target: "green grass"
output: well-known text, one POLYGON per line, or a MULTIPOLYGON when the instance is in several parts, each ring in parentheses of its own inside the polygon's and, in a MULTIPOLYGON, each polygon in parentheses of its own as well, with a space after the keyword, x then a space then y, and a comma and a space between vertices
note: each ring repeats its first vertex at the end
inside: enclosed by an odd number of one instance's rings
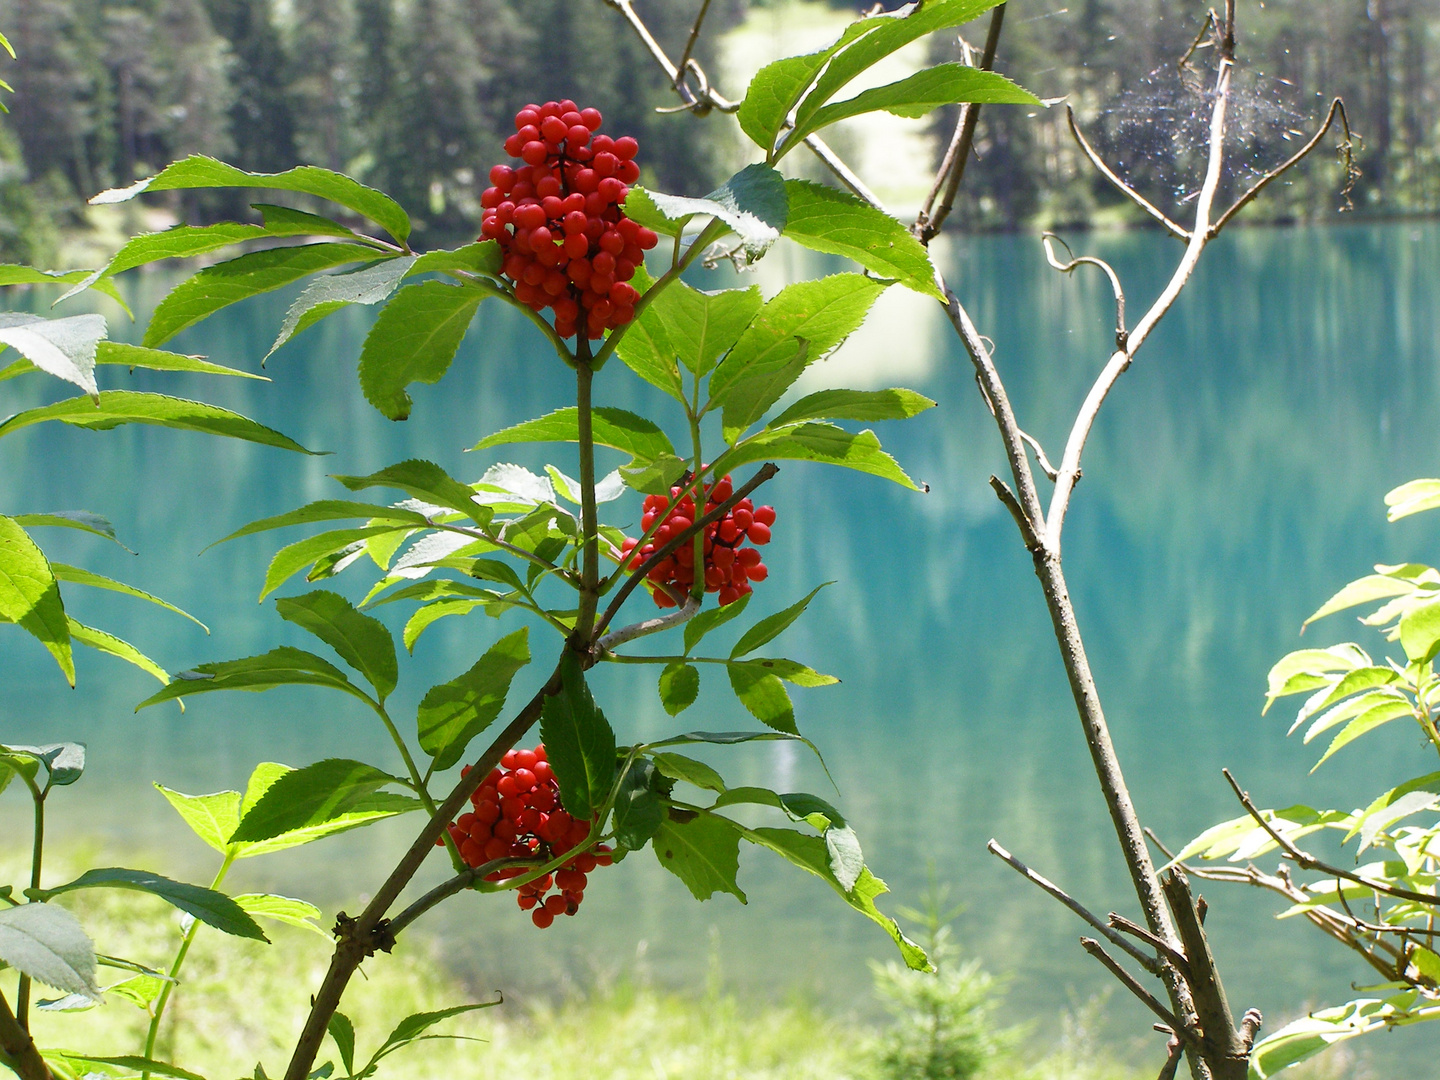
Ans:
MULTIPOLYGON (((882 1032, 829 1015, 805 1002, 745 1002, 724 990, 713 971, 704 990, 690 995, 625 980, 591 986, 585 993, 499 1006, 448 1021, 433 1030, 465 1039, 423 1041, 384 1060, 379 1080, 456 1079, 521 1075, 533 1080, 909 1080, 880 1074, 882 1032)), ((233 939, 202 927, 174 995, 156 1056, 216 1080, 250 1076, 259 1061, 271 1077, 282 1074, 311 994, 328 962, 330 943, 319 935, 267 923, 274 945, 233 939)), ((492 988, 467 986, 448 972, 433 943, 419 948, 414 938, 393 956, 376 956, 352 984, 342 1007, 357 1030, 357 1057, 363 1062, 401 1018, 411 1013, 493 998, 492 988)), ((97 890, 66 896, 65 905, 79 915, 102 952, 165 968, 180 938, 175 911, 150 897, 97 890)), ((1056 1039, 1032 1024, 1029 1044, 1049 1047, 1042 1061, 1001 1060, 982 1074, 985 1080, 1153 1080, 1158 1062, 1140 1070, 1117 1063, 1090 1035, 1097 1006, 1060 1018, 1056 1039)), ((143 1045, 148 1014, 113 994, 105 1005, 82 1012, 33 1012, 33 1030, 40 1045, 100 1055, 137 1054, 143 1045)), ((1348 1076, 1342 1061, 1322 1061, 1326 1069, 1286 1075, 1294 1080, 1348 1076)), ((0 988, 14 1002, 14 973, 5 972, 0 988)), ((318 1061, 339 1060, 328 1039, 318 1061)), ((102 968, 101 984, 119 980, 122 974, 102 968)), ((61 996, 41 987, 40 998, 61 996)))

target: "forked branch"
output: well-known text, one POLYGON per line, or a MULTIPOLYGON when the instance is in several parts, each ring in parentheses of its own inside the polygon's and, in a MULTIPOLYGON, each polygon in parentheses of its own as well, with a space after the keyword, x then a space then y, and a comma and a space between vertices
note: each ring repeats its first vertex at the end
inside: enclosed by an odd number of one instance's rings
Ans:
MULTIPOLYGON (((692 54, 709 4, 706 0, 692 29, 680 65, 673 62, 633 7, 633 0, 602 0, 623 16, 667 77, 683 103, 681 111, 689 111, 702 116, 713 110, 734 114, 739 109, 739 102, 727 98, 716 90, 692 54), (687 75, 694 76, 696 87, 690 87, 687 75)), ((848 165, 817 135, 811 134, 802 141, 820 161, 855 195, 871 205, 884 210, 883 205, 878 197, 848 165)))
POLYGON ((1249 814, 1281 849, 1285 856, 1301 868, 1348 881, 1381 894, 1431 907, 1440 907, 1440 895, 1422 893, 1377 882, 1314 857, 1296 846, 1273 827, 1238 783, 1228 769, 1222 769, 1223 774, 1238 799, 1249 814))
MULTIPOLYGON (((938 234, 952 209, 970 156, 981 107, 980 103, 973 102, 962 105, 952 138, 924 204, 911 230, 925 245, 938 234), (943 188, 944 196, 937 209, 934 202, 943 188)), ((992 9, 986 40, 978 66, 981 71, 992 71, 1003 25, 1006 4, 1002 3, 992 9)), ((966 63, 971 60, 967 50, 966 63)))
POLYGON ((1187 242, 1190 238, 1189 232, 1173 221, 1162 211, 1122 179, 1103 159, 1080 130, 1072 106, 1066 105, 1066 112, 1069 129, 1077 144, 1099 173, 1119 191, 1164 227, 1172 235, 1187 242))
POLYGON ((1346 182, 1341 194, 1347 201, 1358 175, 1353 156, 1353 145, 1357 138, 1351 130, 1343 100, 1337 97, 1332 102, 1324 122, 1311 139, 1287 160, 1266 173, 1214 222, 1209 231, 1212 238, 1241 210, 1275 180, 1309 156, 1321 143, 1327 133, 1338 121, 1344 133, 1340 144, 1340 152, 1346 163, 1346 182))

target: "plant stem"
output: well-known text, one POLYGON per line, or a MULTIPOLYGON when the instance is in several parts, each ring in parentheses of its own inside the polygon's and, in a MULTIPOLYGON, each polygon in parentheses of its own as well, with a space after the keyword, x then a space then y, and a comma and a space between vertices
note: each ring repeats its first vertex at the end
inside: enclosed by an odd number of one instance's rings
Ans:
POLYGON ((0 994, 0 1051, 4 1056, 4 1063, 9 1067, 23 1080, 52 1080, 50 1072, 28 1032, 19 1022, 4 997, 0 994))
MULTIPOLYGON (((694 498, 696 511, 703 511, 706 501, 706 488, 702 478, 704 468, 700 422, 698 417, 693 409, 686 409, 690 414, 690 425, 694 457, 694 476, 697 482, 694 498)), ((704 531, 696 531, 693 542, 693 566, 695 575, 690 594, 698 601, 703 599, 706 586, 704 574, 705 563, 704 556, 704 531)), ((696 400, 698 401, 699 385, 700 377, 696 376, 696 400)))
POLYGON ((579 480, 581 491, 583 557, 579 605, 575 627, 571 640, 576 649, 588 651, 590 634, 598 604, 599 588, 599 551, 598 518, 595 487, 595 468, 592 399, 594 372, 592 367, 589 343, 582 330, 577 343, 576 391, 579 452, 579 480))
MULTIPOLYGON (((32 794, 33 810, 33 832, 30 889, 39 891, 42 871, 45 828, 44 808, 49 788, 48 780, 44 791, 37 787, 33 781, 26 778, 32 794)), ((21 974, 18 986, 16 1011, 18 1023, 22 1029, 28 1031, 28 1014, 31 992, 31 978, 21 974)))
MULTIPOLYGON (((407 769, 414 790, 429 814, 434 815, 438 809, 428 790, 427 783, 430 774, 422 776, 406 743, 382 702, 372 702, 372 707, 381 720, 397 748, 407 769)), ((441 835, 457 871, 464 866, 454 839, 447 828, 441 835)))
MULTIPOLYGON (((147 1033, 143 1054, 146 1059, 153 1059, 159 1031, 168 1002, 177 983, 179 973, 200 925, 199 920, 193 920, 186 932, 168 973, 168 981, 164 983, 157 1001, 147 1033)), ((227 853, 223 862, 210 886, 212 890, 219 889, 236 856, 232 851, 227 853)), ((150 1072, 142 1072, 142 1080, 148 1080, 150 1072)))

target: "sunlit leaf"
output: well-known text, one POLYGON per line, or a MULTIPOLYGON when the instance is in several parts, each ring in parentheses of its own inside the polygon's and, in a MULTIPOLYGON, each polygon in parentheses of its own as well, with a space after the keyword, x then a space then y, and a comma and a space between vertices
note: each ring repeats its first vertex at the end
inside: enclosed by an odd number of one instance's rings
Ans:
POLYGON ((257 940, 268 941, 258 924, 231 898, 214 890, 174 880, 146 871, 117 868, 99 868, 89 870, 73 881, 46 891, 48 897, 88 888, 111 888, 145 892, 159 897, 178 909, 227 934, 257 940))

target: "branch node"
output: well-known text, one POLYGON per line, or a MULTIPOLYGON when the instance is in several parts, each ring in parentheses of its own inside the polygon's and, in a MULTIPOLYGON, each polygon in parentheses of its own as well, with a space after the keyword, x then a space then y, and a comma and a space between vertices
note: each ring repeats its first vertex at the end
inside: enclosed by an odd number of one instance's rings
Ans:
POLYGON ((1038 557, 1044 553, 1044 544, 1037 531, 1034 523, 1030 520, 1023 507, 1008 485, 997 476, 992 474, 989 480, 990 485, 1001 502, 1011 514, 1020 532, 1026 549, 1033 555, 1038 557))

